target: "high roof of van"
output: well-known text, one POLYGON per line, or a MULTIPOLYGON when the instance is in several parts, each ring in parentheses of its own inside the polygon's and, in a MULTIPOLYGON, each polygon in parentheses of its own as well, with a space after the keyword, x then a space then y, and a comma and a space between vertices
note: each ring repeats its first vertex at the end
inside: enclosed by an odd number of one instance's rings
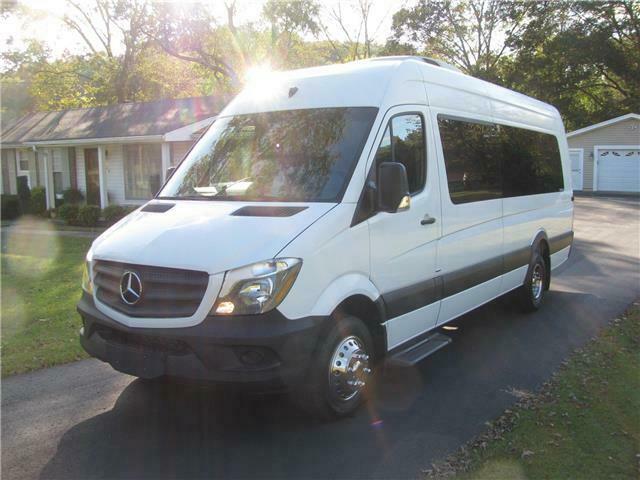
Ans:
POLYGON ((465 74, 450 66, 436 60, 410 56, 395 56, 374 58, 341 64, 270 73, 249 83, 241 93, 221 112, 221 116, 256 112, 310 108, 373 106, 385 111, 392 106, 404 104, 427 104, 436 110, 440 108, 467 113, 474 113, 500 118, 508 122, 521 120, 544 129, 551 129, 559 120, 559 113, 554 107, 524 95, 465 74))

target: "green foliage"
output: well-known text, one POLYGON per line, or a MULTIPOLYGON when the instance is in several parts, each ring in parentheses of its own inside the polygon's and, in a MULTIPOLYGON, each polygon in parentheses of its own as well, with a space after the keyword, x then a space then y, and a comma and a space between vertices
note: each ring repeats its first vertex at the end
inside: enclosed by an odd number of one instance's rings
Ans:
POLYGON ((79 204, 84 200, 84 196, 80 190, 73 188, 69 188, 63 191, 63 199, 65 204, 79 204))
POLYGON ((46 203, 46 193, 44 187, 34 187, 31 191, 30 201, 29 206, 29 212, 35 215, 43 216, 47 212, 46 203))
POLYGON ((77 224, 81 226, 92 227, 97 226, 98 222, 100 218, 101 210, 98 206, 92 205, 84 205, 79 208, 77 219, 77 224))
POLYGON ((75 204, 66 203, 57 209, 57 213, 59 217, 65 221, 69 225, 74 225, 78 223, 79 206, 75 204))
MULTIPOLYGON (((571 130, 627 113, 640 111, 640 13, 640 3, 631 1, 610 1, 606 2, 547 2, 535 3, 528 15, 531 20, 518 39, 513 42, 514 54, 504 69, 504 78, 507 85, 555 105, 563 114, 567 128, 571 130)), ((523 14, 519 8, 513 8, 513 15, 523 14)))
POLYGON ((81 291, 80 285, 85 254, 90 246, 92 239, 49 235, 34 235, 12 234, 7 236, 1 256, 1 291, 2 375, 5 376, 76 360, 87 356, 78 342, 78 331, 81 326, 80 318, 74 310, 81 291))
POLYGON ((122 206, 118 205, 110 205, 103 209, 102 214, 103 218, 108 224, 112 224, 116 222, 125 216, 128 212, 126 208, 122 206))
POLYGON ((0 197, 0 215, 2 220, 11 220, 15 219, 19 217, 21 213, 19 198, 17 195, 2 194, 0 197))
POLYGON ((506 411, 475 444, 460 451, 461 458, 455 458, 451 464, 466 465, 469 470, 456 478, 467 479, 511 478, 542 479, 578 478, 583 479, 638 478, 638 440, 640 436, 640 309, 637 302, 626 314, 618 318, 585 348, 571 356, 549 385, 539 395, 529 394, 524 396, 519 405, 506 411))

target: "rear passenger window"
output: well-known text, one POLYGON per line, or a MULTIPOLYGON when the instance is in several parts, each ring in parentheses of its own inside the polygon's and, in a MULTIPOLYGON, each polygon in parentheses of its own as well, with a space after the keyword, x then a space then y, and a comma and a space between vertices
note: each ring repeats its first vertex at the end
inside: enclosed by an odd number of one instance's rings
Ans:
POLYGON ((438 116, 438 121, 451 200, 455 204, 501 198, 502 194, 501 183, 500 159, 496 152, 498 150, 495 126, 488 123, 479 123, 468 121, 460 121, 445 117, 438 116))
POLYGON ((383 162, 393 161, 401 163, 406 167, 410 194, 415 193, 423 189, 426 179, 425 143, 424 124, 421 114, 405 114, 393 117, 388 125, 375 157, 376 166, 383 162))
POLYGON ((512 127, 500 126, 503 161, 503 193, 505 197, 513 197, 562 191, 564 186, 560 153, 557 139, 551 135, 512 127))
POLYGON ((562 191, 564 187, 560 154, 557 139, 552 135, 509 126, 455 119, 439 115, 438 121, 451 200, 455 204, 499 198, 505 198, 562 191))

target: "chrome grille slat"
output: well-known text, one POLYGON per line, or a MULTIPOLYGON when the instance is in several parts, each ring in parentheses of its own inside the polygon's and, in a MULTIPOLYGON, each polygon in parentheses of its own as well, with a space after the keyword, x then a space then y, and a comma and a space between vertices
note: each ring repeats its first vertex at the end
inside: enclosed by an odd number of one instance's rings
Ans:
POLYGON ((151 317, 170 318, 190 316, 194 314, 201 302, 208 284, 208 276, 206 272, 130 264, 98 260, 93 263, 94 283, 98 300, 110 307, 131 317, 151 317), (139 301, 133 305, 126 304, 120 296, 120 283, 122 275, 127 270, 135 272, 141 279, 143 286, 142 295, 139 301))

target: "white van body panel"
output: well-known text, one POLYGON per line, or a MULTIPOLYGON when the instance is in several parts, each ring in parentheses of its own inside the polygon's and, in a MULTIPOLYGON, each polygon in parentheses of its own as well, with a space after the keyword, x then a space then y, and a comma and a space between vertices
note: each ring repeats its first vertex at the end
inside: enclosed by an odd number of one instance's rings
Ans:
POLYGON ((425 322, 425 319, 437 319, 440 311, 440 302, 435 302, 389 320, 384 323, 387 333, 387 346, 388 350, 395 348, 433 329, 434 325, 434 321, 430 320, 428 326, 425 322))
POLYGON ((92 247, 93 258, 127 263, 204 271, 212 275, 274 257, 286 244, 335 205, 330 203, 264 203, 270 206, 279 205, 307 207, 295 215, 287 217, 248 217, 231 214, 246 205, 261 205, 256 203, 213 201, 184 200, 178 202, 169 210, 161 214, 150 212, 136 211, 98 237, 92 247))
POLYGON ((350 228, 356 205, 341 203, 295 238, 276 256, 303 258, 303 265, 291 290, 278 308, 289 320, 312 315, 330 315, 342 301, 353 295, 364 295, 373 301, 377 300, 380 294, 369 278, 369 229, 366 221, 350 228))

